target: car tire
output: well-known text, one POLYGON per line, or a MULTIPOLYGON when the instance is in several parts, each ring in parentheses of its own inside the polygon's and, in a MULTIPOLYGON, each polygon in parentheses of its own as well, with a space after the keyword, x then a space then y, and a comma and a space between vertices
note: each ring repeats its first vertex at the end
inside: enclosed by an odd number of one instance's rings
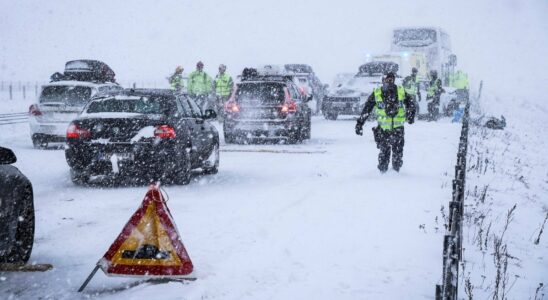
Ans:
POLYGON ((217 142, 214 146, 212 153, 215 153, 216 157, 214 165, 211 167, 204 167, 203 170, 203 174, 216 174, 218 173, 219 163, 219 157, 220 159, 219 150, 219 143, 217 142))
POLYGON ((44 137, 36 134, 31 137, 34 149, 42 149, 47 147, 47 142, 44 137))
POLYGON ((338 116, 338 113, 336 112, 328 112, 324 113, 324 115, 325 119, 330 120, 336 120, 338 116))
POLYGON ((83 185, 87 184, 89 179, 89 175, 82 171, 74 170, 76 169, 71 168, 70 170, 70 174, 71 180, 74 184, 79 185, 83 185))
POLYGON ((225 143, 228 144, 234 144, 236 141, 235 136, 232 134, 225 132, 224 135, 225 143))
POLYGON ((173 182, 178 185, 186 185, 190 183, 192 174, 191 171, 192 171, 191 160, 189 152, 185 150, 181 152, 183 152, 183 156, 180 161, 182 161, 180 170, 177 171, 173 179, 173 182))
POLYGON ((35 221, 32 187, 26 187, 24 206, 19 213, 19 221, 17 222, 17 226, 15 238, 15 244, 9 253, 1 258, 0 262, 15 263, 27 263, 30 257, 32 251, 34 239, 35 221))

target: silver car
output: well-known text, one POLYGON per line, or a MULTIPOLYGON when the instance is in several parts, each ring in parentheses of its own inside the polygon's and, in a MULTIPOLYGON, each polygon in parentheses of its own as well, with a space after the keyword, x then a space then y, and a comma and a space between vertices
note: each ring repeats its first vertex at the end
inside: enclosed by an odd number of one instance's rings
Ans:
POLYGON ((42 89, 37 103, 29 106, 29 120, 31 136, 34 147, 39 148, 47 146, 51 142, 65 142, 66 130, 70 122, 77 117, 89 100, 96 94, 112 92, 123 89, 118 84, 109 82, 105 83, 98 83, 82 81, 57 81, 42 86, 42 89))

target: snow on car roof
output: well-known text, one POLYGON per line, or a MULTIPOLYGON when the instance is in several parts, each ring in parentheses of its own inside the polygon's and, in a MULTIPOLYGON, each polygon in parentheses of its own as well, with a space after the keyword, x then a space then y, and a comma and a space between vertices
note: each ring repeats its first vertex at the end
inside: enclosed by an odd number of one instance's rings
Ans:
POLYGON ((74 81, 70 80, 72 81, 58 81, 45 84, 42 86, 68 86, 66 85, 75 86, 83 86, 94 87, 106 85, 115 85, 112 83, 98 83, 83 81, 74 81))

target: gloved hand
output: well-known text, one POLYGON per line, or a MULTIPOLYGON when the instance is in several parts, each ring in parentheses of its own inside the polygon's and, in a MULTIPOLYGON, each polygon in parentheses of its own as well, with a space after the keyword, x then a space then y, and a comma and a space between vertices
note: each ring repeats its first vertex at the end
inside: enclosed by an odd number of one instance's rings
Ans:
POLYGON ((356 134, 361 136, 362 134, 363 136, 363 123, 357 122, 355 129, 356 134))
POLYGON ((408 119, 408 123, 411 124, 415 123, 414 122, 414 118, 410 119, 408 119))

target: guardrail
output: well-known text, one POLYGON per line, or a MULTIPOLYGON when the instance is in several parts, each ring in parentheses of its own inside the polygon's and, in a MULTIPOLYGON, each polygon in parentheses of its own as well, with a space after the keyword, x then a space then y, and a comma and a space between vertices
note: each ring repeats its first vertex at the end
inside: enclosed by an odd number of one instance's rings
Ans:
POLYGON ((470 102, 466 104, 462 121, 462 127, 457 155, 457 162, 455 168, 455 178, 452 182, 452 199, 449 203, 448 224, 446 233, 443 242, 443 260, 442 285, 436 285, 436 300, 456 300, 458 297, 458 283, 459 263, 462 259, 462 241, 463 231, 462 227, 464 211, 464 197, 466 170, 466 159, 468 143, 470 102))
POLYGON ((28 113, 8 113, 6 114, 0 114, 0 126, 2 125, 6 125, 19 123, 23 123, 28 122, 28 113))

